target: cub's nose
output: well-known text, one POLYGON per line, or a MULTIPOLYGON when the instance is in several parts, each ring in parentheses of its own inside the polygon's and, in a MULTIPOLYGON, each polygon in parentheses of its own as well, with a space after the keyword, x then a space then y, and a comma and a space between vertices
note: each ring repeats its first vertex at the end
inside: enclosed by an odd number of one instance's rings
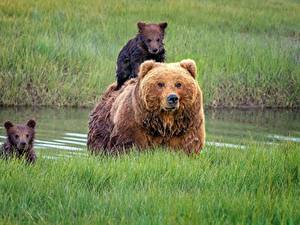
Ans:
POLYGON ((26 142, 20 142, 20 145, 21 147, 25 147, 26 146, 26 142))
POLYGON ((159 49, 155 48, 151 50, 154 52, 152 53, 157 53, 159 51, 157 50, 159 49))
POLYGON ((167 97, 167 101, 169 105, 173 106, 177 104, 179 99, 177 95, 175 94, 171 94, 167 97))

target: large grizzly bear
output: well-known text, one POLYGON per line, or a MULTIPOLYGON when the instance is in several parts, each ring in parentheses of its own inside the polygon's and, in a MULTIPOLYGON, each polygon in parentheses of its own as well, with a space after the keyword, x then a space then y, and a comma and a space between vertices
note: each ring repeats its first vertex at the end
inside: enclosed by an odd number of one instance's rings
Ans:
POLYGON ((202 93, 195 79, 196 73, 196 66, 194 60, 184 60, 179 63, 159 63, 151 60, 145 62, 141 65, 138 77, 130 80, 119 90, 115 90, 116 84, 112 84, 107 90, 100 101, 90 114, 88 139, 88 149, 94 153, 104 152, 105 153, 118 153, 126 150, 133 146, 137 147, 139 150, 151 147, 160 146, 164 146, 173 149, 179 149, 189 153, 198 153, 204 145, 205 139, 205 129, 202 93))

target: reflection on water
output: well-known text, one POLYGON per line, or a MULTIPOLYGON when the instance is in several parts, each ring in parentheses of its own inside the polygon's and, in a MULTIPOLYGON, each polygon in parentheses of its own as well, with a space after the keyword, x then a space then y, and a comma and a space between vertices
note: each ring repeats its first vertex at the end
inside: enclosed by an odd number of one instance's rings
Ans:
MULTIPOLYGON (((278 110, 232 110, 220 109, 218 110, 206 110, 206 119, 207 145, 213 145, 219 147, 224 147, 242 149, 246 148, 248 144, 258 142, 269 144, 275 144, 283 141, 300 142, 300 111, 278 110)), ((61 156, 68 157, 72 157, 78 155, 87 155, 86 148, 87 128, 89 113, 91 109, 81 108, 28 108, 22 107, 14 108, 6 107, 0 109, 0 143, 4 141, 5 135, 5 131, 2 124, 7 120, 15 122, 23 122, 34 117, 37 121, 37 132, 36 136, 35 147, 39 152, 43 152, 45 157, 50 158, 56 158, 61 156)))

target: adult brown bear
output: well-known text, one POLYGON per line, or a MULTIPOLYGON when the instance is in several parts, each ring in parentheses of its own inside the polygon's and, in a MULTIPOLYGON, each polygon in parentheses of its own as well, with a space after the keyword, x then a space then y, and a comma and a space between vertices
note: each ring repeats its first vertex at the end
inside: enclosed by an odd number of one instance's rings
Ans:
POLYGON ((138 77, 129 81, 119 90, 115 90, 116 84, 112 84, 106 91, 100 101, 90 114, 88 139, 88 149, 95 153, 103 152, 106 153, 117 153, 125 151, 131 147, 135 146, 140 150, 157 146, 164 146, 171 149, 183 150, 187 153, 198 153, 203 148, 205 141, 205 127, 202 92, 196 80, 196 63, 192 60, 184 60, 178 63, 160 63, 150 60, 143 63, 140 68, 138 77))

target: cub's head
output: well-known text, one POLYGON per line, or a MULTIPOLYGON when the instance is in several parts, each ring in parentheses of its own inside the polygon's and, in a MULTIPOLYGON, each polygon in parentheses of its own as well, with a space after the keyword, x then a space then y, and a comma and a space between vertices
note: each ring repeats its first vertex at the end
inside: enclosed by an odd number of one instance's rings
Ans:
POLYGON ((148 52, 152 54, 158 54, 164 49, 164 45, 163 41, 165 32, 165 28, 166 29, 168 24, 165 22, 157 24, 147 24, 143 22, 138 22, 137 24, 139 32, 140 37, 142 41, 146 47, 148 52))
POLYGON ((5 127, 8 139, 11 145, 15 147, 18 151, 25 151, 29 150, 30 146, 33 144, 35 132, 35 128, 36 124, 35 120, 30 120, 25 124, 18 124, 14 125, 12 122, 8 121, 7 120, 4 124, 4 128, 5 127))
POLYGON ((192 107, 197 97, 201 91, 195 78, 197 69, 194 60, 183 60, 178 63, 158 63, 152 60, 143 62, 140 67, 138 81, 139 95, 148 111, 158 111, 156 110, 166 111, 171 113, 180 109, 187 110, 192 107))

